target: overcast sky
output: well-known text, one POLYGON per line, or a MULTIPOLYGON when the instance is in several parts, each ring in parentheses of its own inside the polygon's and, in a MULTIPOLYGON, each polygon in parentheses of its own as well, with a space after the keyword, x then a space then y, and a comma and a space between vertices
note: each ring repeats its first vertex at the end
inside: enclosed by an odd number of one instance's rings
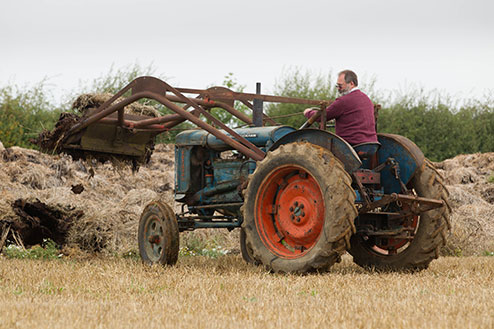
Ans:
POLYGON ((116 1, 94 0, 0 0, 0 86, 15 83, 20 85, 36 83, 46 77, 57 96, 77 88, 80 81, 91 80, 107 72, 111 66, 120 67, 138 62, 144 67, 152 63, 158 72, 168 77, 171 84, 178 87, 203 88, 222 81, 225 74, 232 71, 239 82, 248 86, 247 91, 254 91, 256 81, 263 82, 263 92, 270 92, 284 70, 295 67, 323 73, 352 69, 364 80, 376 78, 376 87, 383 90, 404 89, 409 85, 439 90, 455 97, 480 97, 494 88, 494 0, 430 0, 400 1, 396 0, 310 1, 271 0, 257 1, 188 1, 120 0, 116 1))

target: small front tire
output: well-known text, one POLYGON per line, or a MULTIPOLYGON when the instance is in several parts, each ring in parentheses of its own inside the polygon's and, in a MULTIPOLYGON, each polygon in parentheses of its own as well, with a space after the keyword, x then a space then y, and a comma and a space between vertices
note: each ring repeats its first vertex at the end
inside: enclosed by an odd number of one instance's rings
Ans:
POLYGON ((173 210, 167 205, 158 201, 153 201, 145 207, 140 219, 138 231, 138 243, 140 256, 143 262, 150 264, 158 263, 164 265, 173 265, 177 262, 179 250, 179 234, 178 225, 173 210))

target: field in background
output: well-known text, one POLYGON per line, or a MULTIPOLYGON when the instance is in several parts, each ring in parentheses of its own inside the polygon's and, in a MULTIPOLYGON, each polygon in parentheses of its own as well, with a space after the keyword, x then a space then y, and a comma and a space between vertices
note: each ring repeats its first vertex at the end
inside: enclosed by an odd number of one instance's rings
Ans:
POLYGON ((239 255, 227 255, 214 258, 200 256, 180 258, 177 266, 165 268, 157 266, 149 267, 134 259, 111 258, 65 259, 51 261, 0 259, 0 328, 197 328, 328 328, 332 327, 347 328, 493 328, 494 322, 494 257, 447 257, 434 261, 428 270, 417 273, 378 273, 368 272, 352 264, 351 257, 347 256, 328 273, 302 276, 269 274, 260 268, 245 264, 239 255))

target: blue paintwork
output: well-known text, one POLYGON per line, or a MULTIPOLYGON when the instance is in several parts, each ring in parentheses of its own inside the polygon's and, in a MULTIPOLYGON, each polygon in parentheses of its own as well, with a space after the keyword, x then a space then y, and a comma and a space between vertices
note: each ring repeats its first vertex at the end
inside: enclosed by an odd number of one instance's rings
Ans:
MULTIPOLYGON (((175 197, 177 201, 182 200, 186 193, 189 193, 192 186, 199 182, 191 182, 191 170, 193 170, 191 164, 193 146, 201 146, 207 149, 211 163, 213 177, 211 181, 206 183, 200 193, 200 204, 208 204, 222 202, 237 202, 242 200, 236 191, 223 193, 204 197, 201 193, 206 193, 209 189, 213 189, 220 184, 235 180, 245 180, 249 174, 253 173, 256 166, 254 161, 218 159, 218 153, 224 151, 233 149, 213 135, 203 130, 188 130, 180 133, 176 137, 175 160, 176 167, 175 174, 175 197)), ((278 140, 296 129, 288 126, 281 126, 279 127, 257 127, 237 129, 235 131, 255 145, 265 150, 278 140)))
MULTIPOLYGON (((287 134, 296 130, 297 129, 287 126, 277 126, 275 127, 256 127, 236 129, 235 130, 238 134, 257 146, 263 148, 268 148, 275 142, 287 134)), ((223 151, 230 150, 233 148, 205 130, 188 130, 183 132, 182 132, 176 136, 176 146, 182 146, 199 145, 215 151, 223 151)), ((221 129, 221 132, 230 137, 230 135, 221 129)))
MULTIPOLYGON (((422 165, 424 158, 423 154, 415 144, 405 137, 391 134, 379 134, 378 139, 381 144, 381 147, 378 152, 378 159, 379 165, 391 157, 395 159, 399 164, 401 181, 406 184, 411 180, 418 167, 422 165)), ((400 193, 401 189, 399 183, 392 174, 388 168, 384 168, 381 172, 381 184, 386 194, 395 193, 400 193)))
POLYGON ((362 166, 361 167, 365 169, 370 169, 372 156, 377 152, 380 147, 380 145, 376 143, 365 143, 367 144, 363 144, 357 145, 353 147, 359 156, 362 162, 362 166))
POLYGON ((216 203, 224 203, 239 202, 243 201, 236 188, 241 184, 241 182, 246 180, 250 170, 249 163, 244 163, 244 161, 232 160, 218 160, 212 162, 213 174, 212 184, 206 187, 198 193, 202 194, 202 198, 200 204, 204 205, 216 203), (218 193, 211 193, 214 191, 218 193))
POLYGON ((192 146, 183 146, 181 147, 175 147, 175 194, 181 194, 185 193, 189 190, 191 182, 190 175, 190 164, 191 152, 192 146))
POLYGON ((281 145, 296 142, 301 142, 305 141, 325 148, 332 152, 343 164, 346 171, 350 173, 359 168, 362 164, 358 156, 352 147, 343 139, 332 132, 316 129, 302 129, 289 133, 272 145, 269 150, 272 151, 281 145))
MULTIPOLYGON (((364 201, 358 190, 354 190, 354 191, 356 194, 355 204, 356 203, 363 203, 364 201)), ((384 189, 373 189, 373 192, 377 194, 382 194, 384 193, 384 189)), ((377 201, 381 199, 382 199, 382 197, 377 195, 373 197, 373 201, 377 201)))

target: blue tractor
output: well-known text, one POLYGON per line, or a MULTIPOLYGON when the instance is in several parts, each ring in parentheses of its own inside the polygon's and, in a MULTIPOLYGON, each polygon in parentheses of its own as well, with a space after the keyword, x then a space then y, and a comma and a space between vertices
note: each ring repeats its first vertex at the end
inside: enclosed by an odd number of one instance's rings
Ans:
POLYGON ((177 214, 169 206, 155 200, 146 206, 139 221, 138 240, 141 258, 148 263, 175 264, 179 249, 179 232, 204 228, 241 229, 240 244, 243 258, 250 263, 261 265, 274 272, 297 273, 328 270, 348 250, 355 263, 363 267, 387 270, 422 270, 437 257, 449 227, 448 193, 439 174, 415 144, 405 137, 391 134, 378 134, 379 143, 351 146, 341 138, 326 129, 326 123, 323 117, 318 129, 309 128, 315 118, 305 124, 302 129, 275 125, 273 120, 262 113, 262 102, 279 102, 314 105, 324 109, 328 102, 255 94, 238 93, 219 87, 202 90, 174 88, 162 81, 151 77, 141 77, 132 82, 113 98, 82 119, 65 134, 63 146, 65 151, 94 152, 124 155, 135 161, 149 159, 152 138, 187 119, 201 128, 182 132, 175 137, 175 200, 183 205, 177 214), (176 113, 157 118, 131 117, 124 113, 124 106, 141 98, 155 99, 176 113), (219 107, 246 122, 249 127, 233 130, 218 120, 207 111, 213 107, 219 107), (253 118, 233 109, 233 101, 240 101, 253 109, 253 118), (187 93, 199 94, 196 98, 186 97, 187 93), (119 98, 129 91, 131 96, 119 98))

